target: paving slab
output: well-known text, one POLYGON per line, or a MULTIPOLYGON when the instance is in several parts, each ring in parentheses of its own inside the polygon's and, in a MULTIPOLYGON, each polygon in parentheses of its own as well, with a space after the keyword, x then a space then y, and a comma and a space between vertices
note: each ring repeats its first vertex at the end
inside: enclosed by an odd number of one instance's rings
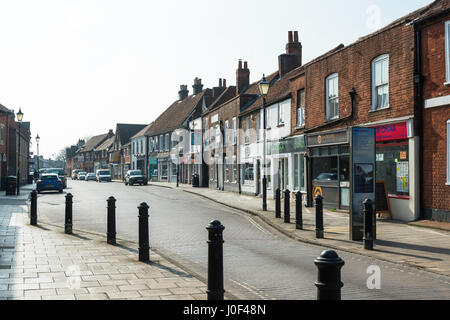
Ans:
MULTIPOLYGON (((2 202, 0 206, 0 260, 4 269, 0 269, 0 300, 12 299, 23 300, 87 300, 136 299, 159 300, 163 297, 167 299, 182 300, 195 298, 185 293, 194 293, 206 297, 206 285, 202 282, 166 260, 153 251, 151 254, 151 263, 138 262, 138 254, 130 254, 130 250, 136 252, 137 244, 123 241, 116 246, 108 245, 105 238, 99 235, 77 232, 73 235, 66 235, 63 228, 41 223, 37 226, 30 226, 27 205, 9 204, 2 202)), ((21 194, 20 199, 26 199, 25 195, 21 194)))

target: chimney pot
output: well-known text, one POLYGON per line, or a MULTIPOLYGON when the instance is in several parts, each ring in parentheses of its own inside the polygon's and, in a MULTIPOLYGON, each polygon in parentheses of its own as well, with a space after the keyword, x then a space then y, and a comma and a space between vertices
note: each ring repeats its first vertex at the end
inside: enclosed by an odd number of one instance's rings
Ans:
POLYGON ((289 31, 288 34, 288 42, 291 43, 293 42, 293 38, 292 31, 289 31))
POLYGON ((298 31, 294 31, 294 42, 297 42, 295 43, 299 42, 298 37, 298 31))
POLYGON ((238 69, 241 70, 242 68, 242 61, 240 58, 238 64, 238 69))
POLYGON ((244 69, 248 69, 247 61, 245 61, 244 64, 244 69))
POLYGON ((226 79, 223 79, 223 87, 226 87, 226 79))
POLYGON ((202 91, 203 87, 203 84, 201 82, 201 78, 200 80, 197 76, 194 80, 194 85, 192 86, 193 88, 193 93, 194 95, 198 94, 202 91))
POLYGON ((219 78, 219 87, 222 87, 222 78, 219 78))

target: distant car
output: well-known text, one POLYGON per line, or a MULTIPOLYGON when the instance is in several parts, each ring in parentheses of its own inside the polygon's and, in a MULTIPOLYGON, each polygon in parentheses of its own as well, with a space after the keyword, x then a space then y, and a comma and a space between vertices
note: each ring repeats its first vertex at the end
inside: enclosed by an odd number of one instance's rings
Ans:
POLYGON ((77 179, 80 180, 85 180, 85 178, 87 174, 87 172, 78 172, 77 175, 77 179))
POLYGON ((93 173, 87 173, 85 176, 85 181, 96 181, 96 175, 93 173))
POLYGON ((54 173, 58 175, 58 176, 61 180, 63 184, 63 188, 67 188, 67 182, 66 173, 64 169, 62 168, 48 168, 50 169, 45 169, 46 171, 46 173, 54 173))
POLYGON ((43 173, 39 179, 36 183, 36 189, 38 193, 41 193, 42 191, 55 190, 60 192, 61 194, 63 191, 63 183, 57 174, 53 173, 43 173))
POLYGON ((141 170, 128 170, 125 176, 125 185, 132 185, 136 184, 143 185, 147 185, 147 183, 146 179, 142 174, 141 170))
POLYGON ((110 170, 104 169, 100 169, 96 171, 96 178, 97 182, 101 182, 104 181, 111 182, 112 179, 111 176, 110 170))

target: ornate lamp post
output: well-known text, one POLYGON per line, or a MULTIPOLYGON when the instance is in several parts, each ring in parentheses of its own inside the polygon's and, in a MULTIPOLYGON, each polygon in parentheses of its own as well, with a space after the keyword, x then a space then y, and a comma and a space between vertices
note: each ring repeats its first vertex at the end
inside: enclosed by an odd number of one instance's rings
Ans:
POLYGON ((259 87, 260 93, 263 98, 263 178, 262 182, 263 184, 262 188, 263 194, 263 211, 267 211, 267 189, 266 166, 266 126, 267 128, 266 119, 266 96, 268 92, 270 84, 269 83, 266 79, 264 75, 263 76, 263 77, 260 83, 259 82, 259 87))
POLYGON ((23 113, 21 112, 21 108, 19 108, 19 112, 15 115, 17 115, 17 119, 19 123, 19 132, 18 151, 18 161, 17 180, 17 195, 20 195, 20 159, 21 143, 20 145, 21 139, 21 124, 23 117, 23 113))

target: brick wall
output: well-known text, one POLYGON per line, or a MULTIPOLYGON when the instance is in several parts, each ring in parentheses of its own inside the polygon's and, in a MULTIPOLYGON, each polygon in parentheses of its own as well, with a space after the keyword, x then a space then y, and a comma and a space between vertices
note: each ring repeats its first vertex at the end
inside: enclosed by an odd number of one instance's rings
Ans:
POLYGON ((306 82, 305 75, 303 74, 294 78, 290 81, 291 99, 291 121, 292 135, 298 135, 303 134, 303 129, 296 129, 297 125, 297 112, 298 100, 297 102, 298 96, 298 91, 301 90, 305 89, 306 82))
MULTIPOLYGON (((424 109, 423 114, 423 197, 424 207, 428 214, 433 211, 438 214, 443 211, 450 213, 450 186, 446 186, 446 163, 447 159, 446 132, 446 123, 450 118, 450 105, 424 109)), ((450 20, 450 14, 427 22, 421 29, 422 59, 423 91, 423 96, 425 100, 427 99, 450 95, 450 87, 443 86, 446 80, 445 33, 445 21, 450 20)))
MULTIPOLYGON (((354 87, 357 93, 355 101, 354 116, 352 121, 343 121, 330 125, 328 129, 343 128, 347 126, 372 122, 414 114, 414 32, 413 27, 402 24, 359 41, 328 56, 305 66, 306 76, 306 129, 317 127, 325 124, 326 92, 326 78, 333 73, 339 73, 339 115, 341 119, 351 115, 351 99, 349 93, 354 87), (389 98, 390 108, 388 109, 371 112, 372 98, 372 60, 384 54, 389 54, 389 98)), ((299 85, 293 87, 297 89, 299 85)))

